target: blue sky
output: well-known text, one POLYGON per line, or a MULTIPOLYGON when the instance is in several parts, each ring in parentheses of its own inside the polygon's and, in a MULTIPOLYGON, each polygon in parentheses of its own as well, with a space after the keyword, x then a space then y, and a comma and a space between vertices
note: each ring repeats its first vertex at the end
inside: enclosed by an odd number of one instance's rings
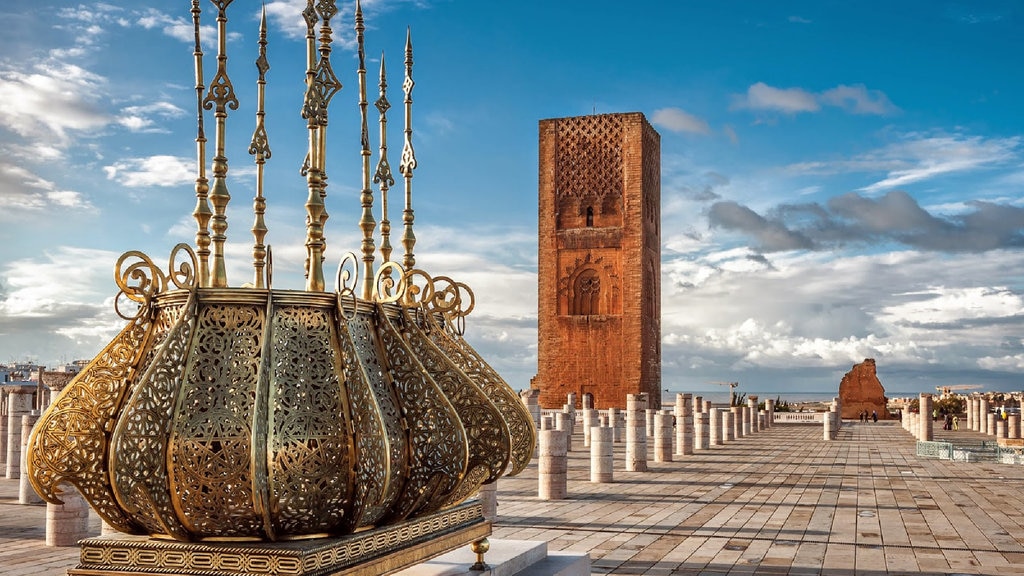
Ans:
MULTIPOLYGON (((381 51, 386 55, 392 104, 399 104, 405 30, 411 25, 415 53, 414 140, 419 165, 413 181, 418 263, 432 273, 452 275, 475 289, 478 307, 468 320, 467 337, 518 390, 536 371, 537 122, 542 118, 641 110, 662 134, 663 385, 671 390, 708 390, 708 381, 739 380, 741 392, 835 391, 843 373, 867 356, 877 359, 879 377, 890 394, 931 390, 936 385, 973 384, 1006 391, 1024 388, 1024 9, 1016 2, 489 2, 376 0, 365 2, 370 101, 374 101, 381 51)), ((6 28, 0 46, 0 361, 36 360, 50 365, 94 355, 123 324, 113 313, 113 264, 122 252, 139 249, 161 262, 177 242, 193 242, 195 100, 189 1, 16 2, 0 7, 6 28)), ((304 54, 301 2, 269 1, 268 129, 273 156, 267 163, 268 241, 275 249, 275 288, 301 288, 305 187, 297 172, 306 148, 301 106, 304 54)), ((238 0, 229 9, 228 71, 242 105, 228 117, 230 284, 248 282, 255 169, 246 149, 253 129, 258 3, 238 0)), ((334 67, 345 87, 332 101, 329 143, 328 262, 358 248, 359 142, 352 3, 342 1, 335 27, 334 67)), ((215 70, 212 7, 203 2, 207 83, 215 70)), ((397 167, 402 108, 390 112, 390 161, 397 167)), ((376 118, 371 115, 372 146, 376 155, 376 118)))

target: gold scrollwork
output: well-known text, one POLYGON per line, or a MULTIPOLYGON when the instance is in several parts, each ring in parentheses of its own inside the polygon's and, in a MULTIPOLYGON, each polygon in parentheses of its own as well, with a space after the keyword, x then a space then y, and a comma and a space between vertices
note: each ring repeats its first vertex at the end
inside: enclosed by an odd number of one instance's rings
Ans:
POLYGON ((403 268, 399 263, 392 261, 388 261, 381 264, 375 275, 374 282, 374 298, 377 302, 386 303, 398 302, 403 298, 406 290, 406 282, 407 276, 403 268))
POLYGON ((338 308, 345 320, 353 320, 357 312, 358 300, 356 294, 356 289, 359 283, 359 266, 357 256, 351 252, 347 252, 338 265, 335 281, 335 290, 338 300, 338 308), (350 301, 351 305, 347 307, 343 305, 346 301, 350 301))

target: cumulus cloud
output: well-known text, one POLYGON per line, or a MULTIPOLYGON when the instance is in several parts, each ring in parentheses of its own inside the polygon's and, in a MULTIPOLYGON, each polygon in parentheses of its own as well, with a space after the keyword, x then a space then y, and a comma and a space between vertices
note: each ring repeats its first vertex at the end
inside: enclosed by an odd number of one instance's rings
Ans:
POLYGON ((750 86, 745 94, 734 97, 732 108, 776 112, 792 115, 803 112, 819 112, 823 106, 836 107, 855 114, 887 115, 899 110, 882 91, 867 88, 863 85, 840 85, 819 93, 815 93, 798 87, 780 88, 770 86, 763 82, 759 82, 750 86))
POLYGON ((651 120, 653 124, 673 132, 682 132, 700 134, 708 134, 710 129, 706 121, 678 108, 662 108, 654 112, 651 120))
POLYGON ((831 198, 825 205, 814 203, 780 205, 765 216, 732 201, 716 202, 707 215, 712 226, 745 234, 753 240, 756 249, 766 252, 800 249, 830 249, 853 243, 868 245, 895 243, 921 250, 950 253, 963 252, 980 252, 1024 246, 1024 208, 1012 205, 978 201, 965 203, 961 212, 942 216, 930 213, 905 191, 892 191, 877 199, 852 192, 831 198))
POLYGON ((800 112, 815 112, 819 110, 820 106, 815 95, 800 88, 790 88, 782 89, 769 86, 761 81, 748 88, 747 93, 741 97, 737 97, 734 103, 734 108, 744 108, 756 110, 767 110, 792 114, 800 112))
POLYGON ((117 122, 131 131, 136 132, 164 133, 168 131, 157 124, 158 120, 177 118, 185 115, 185 111, 179 107, 169 102, 159 101, 150 104, 124 107, 119 115, 117 122))
POLYGON ((812 248, 813 244, 809 238, 798 232, 787 229, 783 223, 776 220, 770 220, 758 214, 749 208, 730 201, 722 201, 712 205, 709 212, 709 220, 712 226, 730 230, 740 231, 754 238, 759 244, 758 248, 762 251, 769 252, 812 248))
POLYGON ((80 192, 63 189, 53 182, 44 178, 24 167, 0 161, 0 221, 7 216, 20 218, 19 212, 28 211, 40 211, 52 208, 60 208, 82 210, 94 210, 91 204, 80 192))
POLYGON ((109 180, 116 180, 123 186, 131 188, 156 186, 169 187, 184 185, 194 181, 195 176, 193 159, 166 155, 155 155, 147 157, 123 159, 103 168, 109 180))
POLYGON ((884 115, 896 111, 896 107, 890 101, 886 95, 878 90, 869 90, 863 85, 848 86, 840 85, 834 88, 824 91, 820 96, 822 102, 830 105, 835 106, 856 114, 867 114, 884 115))
POLYGON ((10 63, 0 63, 0 100, 5 104, 0 109, 0 125, 28 140, 50 146, 65 147, 71 142, 71 132, 82 133, 103 127, 111 121, 111 116, 103 110, 98 101, 104 89, 107 79, 68 62, 45 61, 32 65, 29 74, 10 63))

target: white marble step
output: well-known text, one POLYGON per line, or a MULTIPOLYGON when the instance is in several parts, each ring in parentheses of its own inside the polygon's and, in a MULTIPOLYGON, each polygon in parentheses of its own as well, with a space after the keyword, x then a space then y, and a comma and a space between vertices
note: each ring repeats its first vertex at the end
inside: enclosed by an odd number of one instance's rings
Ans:
POLYGON ((488 570, 472 572, 469 568, 476 562, 476 557, 467 546, 455 550, 399 572, 394 576, 590 576, 590 560, 588 554, 561 552, 547 553, 547 543, 542 541, 504 540, 490 539, 490 549, 485 555, 485 562, 490 566, 488 570))

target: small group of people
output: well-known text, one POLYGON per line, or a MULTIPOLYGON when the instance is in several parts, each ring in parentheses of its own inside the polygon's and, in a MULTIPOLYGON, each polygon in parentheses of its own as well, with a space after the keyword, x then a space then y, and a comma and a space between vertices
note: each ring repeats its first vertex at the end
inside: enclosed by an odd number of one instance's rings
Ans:
POLYGON ((959 416, 946 413, 945 418, 943 426, 943 430, 959 430, 959 416))
POLYGON ((868 410, 863 410, 859 415, 861 422, 867 422, 870 418, 872 422, 877 422, 878 418, 877 411, 872 411, 869 416, 868 410))

